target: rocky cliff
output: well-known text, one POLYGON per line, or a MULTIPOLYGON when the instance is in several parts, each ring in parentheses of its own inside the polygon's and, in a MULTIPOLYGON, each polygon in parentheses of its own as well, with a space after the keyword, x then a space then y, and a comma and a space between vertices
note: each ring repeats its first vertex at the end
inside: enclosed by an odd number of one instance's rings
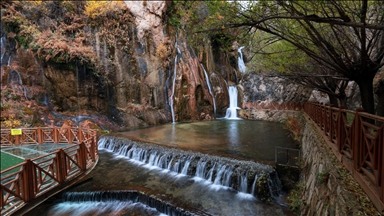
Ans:
MULTIPOLYGON (((11 89, 14 94, 19 96, 19 102, 36 101, 35 105, 37 109, 49 104, 53 111, 73 116, 80 115, 99 114, 108 116, 110 120, 125 128, 159 124, 173 121, 194 121, 214 118, 216 114, 223 115, 228 104, 227 82, 235 84, 238 71, 236 63, 237 52, 228 53, 218 52, 219 48, 208 40, 203 48, 196 49, 189 45, 186 39, 187 32, 167 24, 165 14, 169 2, 135 1, 103 9, 106 13, 97 13, 78 2, 50 3, 37 7, 32 3, 20 4, 8 2, 2 3, 3 12, 1 40, 2 44, 2 90, 11 89), (21 90, 17 91, 10 85, 4 85, 11 80, 10 71, 18 72, 20 80, 19 84, 21 90), (47 15, 31 14, 32 9, 47 11, 47 15), (24 94, 30 95, 27 97, 20 97, 24 94), (54 17, 54 12, 60 12, 54 17)), ((3 120, 12 118, 21 119, 20 113, 13 116, 4 117, 3 120)), ((58 125, 62 124, 62 120, 55 118, 54 123, 58 125)), ((10 101, 2 97, 2 104, 6 104, 10 101)), ((44 118, 37 113, 32 113, 39 118, 44 118)))

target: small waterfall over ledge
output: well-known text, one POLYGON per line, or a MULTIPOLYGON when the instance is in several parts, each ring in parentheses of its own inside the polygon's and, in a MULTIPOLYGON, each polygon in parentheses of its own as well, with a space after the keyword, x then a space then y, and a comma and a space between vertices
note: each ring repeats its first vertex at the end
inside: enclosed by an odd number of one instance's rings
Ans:
POLYGON ((205 75, 206 81, 208 88, 210 96, 211 95, 213 103, 214 109, 214 115, 216 118, 216 103, 214 95, 212 91, 212 89, 209 77, 202 63, 201 66, 203 69, 205 75))
POLYGON ((129 158, 132 162, 139 163, 150 169, 161 169, 165 171, 169 171, 193 177, 197 181, 204 181, 214 188, 221 188, 232 189, 240 192, 240 196, 254 196, 261 200, 269 200, 279 196, 280 192, 281 184, 276 172, 272 166, 260 164, 250 161, 245 161, 204 154, 196 152, 188 151, 160 146, 153 144, 146 143, 110 136, 104 136, 99 141, 99 149, 105 149, 113 152, 121 156, 129 158))
POLYGON ((100 215, 108 215, 106 214, 116 215, 120 212, 128 211, 137 215, 141 215, 145 213, 149 215, 158 215, 160 213, 168 215, 189 216, 196 215, 183 209, 164 202, 155 198, 134 190, 124 190, 120 191, 104 191, 82 192, 65 192, 62 197, 63 202, 55 206, 51 211, 61 215, 87 215, 90 213, 100 215))
POLYGON ((239 48, 238 51, 239 55, 238 60, 238 65, 239 69, 242 73, 243 74, 245 73, 246 69, 245 63, 244 63, 242 51, 240 51, 244 48, 243 46, 239 48))
POLYGON ((237 106, 237 100, 238 94, 237 87, 235 86, 229 86, 228 90, 230 102, 229 107, 226 112, 226 116, 223 118, 230 119, 242 119, 237 117, 237 109, 241 109, 237 106))
POLYGON ((173 77, 171 97, 170 95, 169 100, 169 105, 171 110, 172 122, 172 123, 176 123, 174 109, 174 98, 176 81, 177 71, 177 66, 179 57, 181 54, 181 52, 179 48, 178 47, 177 41, 176 40, 175 46, 177 49, 177 51, 174 62, 174 68, 173 77))

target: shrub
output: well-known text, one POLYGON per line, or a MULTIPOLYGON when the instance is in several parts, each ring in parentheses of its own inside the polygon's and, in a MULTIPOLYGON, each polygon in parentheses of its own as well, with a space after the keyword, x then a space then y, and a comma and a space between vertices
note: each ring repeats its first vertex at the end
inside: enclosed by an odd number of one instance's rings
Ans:
POLYGON ((123 6, 124 3, 121 1, 88 1, 85 7, 85 9, 84 14, 92 19, 95 19, 103 16, 115 14, 114 13, 121 10, 123 6))
POLYGON ((169 52, 166 44, 164 43, 162 43, 158 45, 156 52, 156 56, 160 57, 162 60, 166 60, 168 57, 169 52))
POLYGON ((292 136, 294 140, 299 141, 301 140, 301 135, 302 137, 301 130, 301 125, 298 119, 293 117, 288 117, 284 123, 286 129, 287 129, 292 132, 292 136))
POLYGON ((9 119, 5 121, 4 122, 5 127, 10 128, 16 128, 20 126, 21 124, 21 122, 19 120, 15 119, 9 119))

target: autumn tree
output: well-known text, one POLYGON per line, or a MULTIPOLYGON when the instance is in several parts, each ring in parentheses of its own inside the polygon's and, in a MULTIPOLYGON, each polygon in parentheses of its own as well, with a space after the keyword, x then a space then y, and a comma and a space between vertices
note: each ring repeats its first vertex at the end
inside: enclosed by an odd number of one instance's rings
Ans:
MULTIPOLYGON (((278 40, 284 40, 303 52, 319 66, 336 73, 356 82, 359 86, 362 105, 366 112, 375 113, 373 86, 373 78, 384 64, 384 6, 383 1, 370 1, 366 0, 354 1, 284 1, 280 0, 270 1, 261 1, 244 3, 234 2, 227 8, 221 7, 218 11, 224 18, 206 28, 211 30, 224 29, 241 29, 245 35, 259 30, 275 36, 278 40)), ((384 111, 378 110, 378 114, 384 115, 384 111)))

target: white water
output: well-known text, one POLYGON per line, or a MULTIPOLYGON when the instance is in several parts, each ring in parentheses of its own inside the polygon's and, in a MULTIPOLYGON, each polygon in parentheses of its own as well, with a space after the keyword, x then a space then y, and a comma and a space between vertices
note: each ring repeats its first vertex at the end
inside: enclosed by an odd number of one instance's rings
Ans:
POLYGON ((239 55, 238 60, 238 66, 241 72, 244 74, 246 70, 246 67, 244 62, 243 57, 242 51, 240 51, 244 48, 243 46, 239 48, 238 51, 239 55))
POLYGON ((21 76, 19 72, 13 70, 14 72, 15 73, 16 73, 18 81, 17 83, 23 90, 24 98, 25 96, 26 100, 29 100, 27 96, 27 90, 25 86, 23 84, 21 76))
POLYGON ((225 118, 228 119, 242 119, 237 117, 237 110, 240 109, 237 105, 237 100, 238 94, 237 87, 235 86, 229 86, 228 90, 229 96, 230 101, 229 108, 227 108, 226 114, 225 118))
POLYGON ((1 52, 0 64, 1 63, 2 63, 4 55, 5 55, 6 51, 6 40, 5 36, 4 36, 0 38, 0 42, 1 48, 0 46, 1 52))
MULTIPOLYGON (((248 173, 241 168, 243 162, 229 161, 220 161, 223 160, 212 156, 197 155, 197 159, 195 154, 185 155, 178 153, 172 153, 164 151, 164 149, 144 148, 141 145, 131 141, 123 145, 116 145, 107 138, 99 140, 99 149, 105 149, 117 153, 119 157, 125 157, 135 164, 142 166, 151 170, 155 169, 159 169, 179 177, 184 176, 190 176, 196 181, 207 185, 211 188, 216 190, 221 189, 227 189, 231 188, 239 191, 241 197, 253 197, 254 187, 248 189, 248 173), (236 186, 232 180, 232 173, 238 172, 244 173, 239 178, 236 186), (194 172, 191 164, 195 164, 195 168, 194 172)), ((274 187, 272 183, 269 187, 274 187)))
POLYGON ((206 71, 203 65, 203 64, 200 65, 202 66, 205 76, 206 80, 210 95, 211 95, 213 101, 214 109, 214 115, 216 118, 216 104, 214 94, 213 96, 211 85, 210 80, 206 71))
POLYGON ((175 44, 175 47, 177 47, 177 53, 175 57, 174 64, 174 71, 173 78, 172 89, 172 93, 170 97, 169 98, 169 103, 171 110, 172 119, 172 123, 175 123, 175 117, 173 103, 174 99, 174 95, 176 79, 177 65, 178 59, 178 55, 182 53, 181 52, 177 46, 177 41, 175 44))

